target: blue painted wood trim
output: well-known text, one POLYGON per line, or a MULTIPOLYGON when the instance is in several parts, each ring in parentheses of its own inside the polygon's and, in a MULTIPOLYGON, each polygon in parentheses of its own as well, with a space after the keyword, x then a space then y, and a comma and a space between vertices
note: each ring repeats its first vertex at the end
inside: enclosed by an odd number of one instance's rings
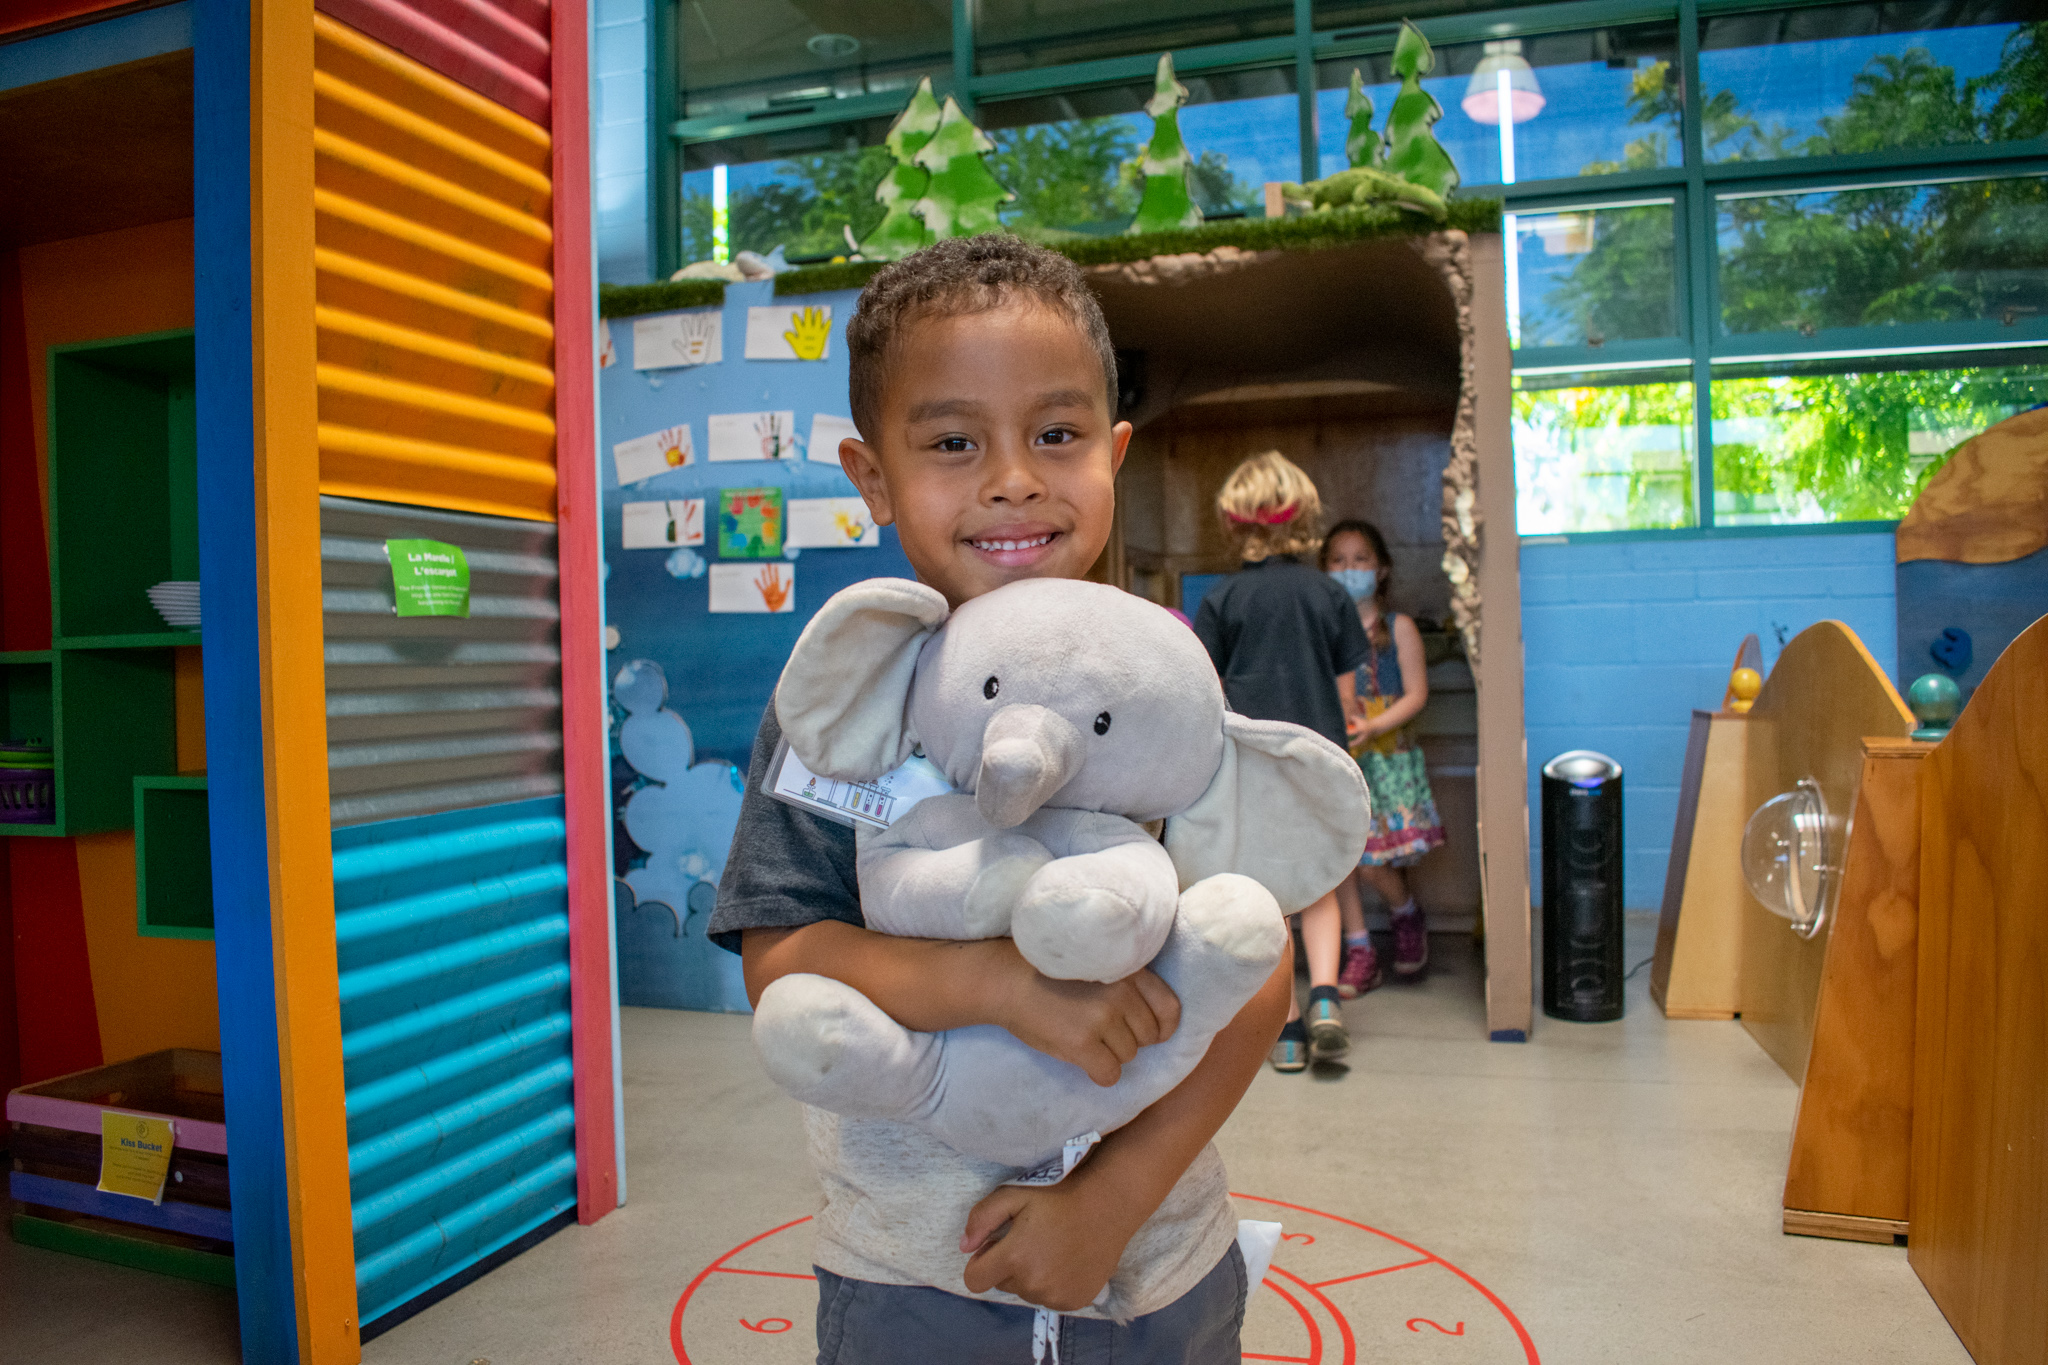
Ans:
POLYGON ((232 1241, 232 1221, 229 1211, 211 1206, 167 1200, 158 1205, 130 1196, 105 1193, 90 1185, 17 1171, 10 1174, 10 1195, 22 1203, 66 1210, 131 1224, 224 1241, 232 1241))
POLYGON ((190 48, 193 44, 193 0, 124 15, 0 45, 0 90, 14 89, 190 48))
POLYGON ((251 313, 251 57, 249 0, 195 0, 195 274, 196 390, 201 583, 209 604, 202 627, 210 831, 214 884, 216 958, 242 1359, 250 1365, 294 1365, 299 1360, 272 929, 263 754, 257 582, 253 340, 251 313))

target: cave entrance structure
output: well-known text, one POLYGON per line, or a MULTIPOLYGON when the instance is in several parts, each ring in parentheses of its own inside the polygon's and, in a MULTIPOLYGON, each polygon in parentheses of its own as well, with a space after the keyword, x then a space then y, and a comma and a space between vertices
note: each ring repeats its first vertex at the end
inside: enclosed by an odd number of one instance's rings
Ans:
POLYGON ((1124 369, 1120 407, 1137 430, 1120 479, 1117 527, 1096 574, 1139 595, 1192 612, 1214 577, 1237 567, 1213 505, 1225 475, 1243 457, 1276 447, 1311 473, 1321 491, 1327 522, 1362 516, 1382 528, 1394 559, 1393 608, 1418 618, 1430 661, 1431 705, 1415 723, 1450 841, 1411 872, 1414 889, 1439 930, 1476 916, 1485 933, 1487 1027, 1496 1041, 1525 1040, 1531 1021, 1528 792, 1502 240, 1497 231, 1423 230, 1417 228, 1311 248, 1252 250, 1229 247, 1088 266, 1124 369))

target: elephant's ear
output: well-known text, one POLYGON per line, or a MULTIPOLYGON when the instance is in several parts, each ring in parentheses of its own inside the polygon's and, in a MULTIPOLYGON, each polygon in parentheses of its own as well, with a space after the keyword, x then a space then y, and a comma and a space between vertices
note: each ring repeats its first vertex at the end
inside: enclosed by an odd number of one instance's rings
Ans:
POLYGON ((834 595, 806 625, 782 674, 775 701, 778 720, 793 751, 811 771, 842 780, 868 781, 889 771, 910 757, 916 742, 908 724, 907 703, 920 649, 928 636, 947 620, 949 608, 941 592, 910 580, 879 578, 858 583, 834 595))
POLYGON ((1284 722, 1253 720, 1226 711, 1224 759, 1208 789, 1186 812, 1167 820, 1164 841, 1184 889, 1211 875, 1236 872, 1264 884, 1288 915, 1301 911, 1335 888, 1358 862, 1368 838, 1369 796, 1359 765, 1343 750, 1312 730, 1284 722))

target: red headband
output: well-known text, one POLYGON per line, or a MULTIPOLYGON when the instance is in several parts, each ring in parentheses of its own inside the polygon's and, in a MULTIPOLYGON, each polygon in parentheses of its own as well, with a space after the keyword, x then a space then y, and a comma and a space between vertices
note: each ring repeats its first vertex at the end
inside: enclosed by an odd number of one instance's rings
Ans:
POLYGON ((1226 517, 1231 523, 1241 525, 1259 525, 1274 526, 1283 525, 1295 519, 1298 512, 1298 504, 1290 503, 1281 508, 1270 512, 1255 512, 1249 515, 1242 515, 1235 513, 1226 513, 1226 517))

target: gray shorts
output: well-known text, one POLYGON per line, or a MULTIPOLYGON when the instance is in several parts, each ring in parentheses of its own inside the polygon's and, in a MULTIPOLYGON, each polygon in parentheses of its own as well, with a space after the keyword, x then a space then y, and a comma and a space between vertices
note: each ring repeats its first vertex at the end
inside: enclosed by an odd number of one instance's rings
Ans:
MULTIPOLYGON (((817 1317, 818 1365, 1032 1365, 1034 1311, 1028 1308, 968 1298, 929 1287, 887 1285, 845 1278, 817 1268, 819 1303, 817 1317)), ((1240 1334, 1248 1291, 1246 1266, 1235 1241, 1223 1259, 1192 1289, 1162 1309, 1121 1325, 1102 1319, 1061 1317, 1057 1359, 1064 1365, 1240 1365, 1240 1334)))

